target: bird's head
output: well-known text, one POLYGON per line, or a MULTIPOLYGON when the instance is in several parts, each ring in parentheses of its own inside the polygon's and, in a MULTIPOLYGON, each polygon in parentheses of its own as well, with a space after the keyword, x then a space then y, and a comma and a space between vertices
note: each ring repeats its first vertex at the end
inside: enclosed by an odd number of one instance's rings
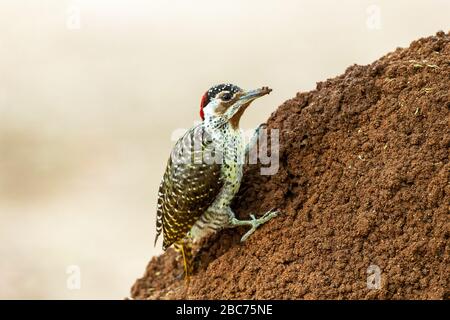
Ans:
POLYGON ((234 128, 238 128, 239 121, 243 113, 253 100, 270 93, 272 89, 265 87, 249 91, 245 91, 238 87, 232 84, 220 84, 209 89, 202 97, 200 108, 200 115, 203 120, 210 120, 219 117, 229 122, 234 128))

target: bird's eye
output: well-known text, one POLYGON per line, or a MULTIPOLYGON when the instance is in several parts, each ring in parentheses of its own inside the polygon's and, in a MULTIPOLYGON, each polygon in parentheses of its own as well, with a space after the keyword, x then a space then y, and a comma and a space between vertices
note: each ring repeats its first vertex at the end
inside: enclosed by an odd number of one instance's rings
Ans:
POLYGON ((226 92, 221 96, 221 100, 224 101, 228 101, 232 98, 232 94, 230 92, 226 92))

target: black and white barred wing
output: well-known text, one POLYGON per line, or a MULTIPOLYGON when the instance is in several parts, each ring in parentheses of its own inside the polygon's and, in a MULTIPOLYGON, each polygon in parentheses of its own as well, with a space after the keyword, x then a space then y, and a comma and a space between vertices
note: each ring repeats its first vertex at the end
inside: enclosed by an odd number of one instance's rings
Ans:
POLYGON ((155 245, 159 236, 163 231, 163 246, 164 250, 174 243, 184 238, 195 223, 212 203, 221 190, 223 183, 221 176, 221 151, 214 147, 214 142, 201 124, 192 128, 181 138, 177 142, 168 161, 165 173, 159 189, 156 226, 157 230, 155 245))

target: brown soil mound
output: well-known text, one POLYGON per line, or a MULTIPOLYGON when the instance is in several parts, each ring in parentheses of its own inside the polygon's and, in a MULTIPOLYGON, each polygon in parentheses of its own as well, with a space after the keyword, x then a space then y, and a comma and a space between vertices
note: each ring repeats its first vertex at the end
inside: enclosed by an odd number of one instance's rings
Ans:
POLYGON ((253 212, 261 213, 274 207, 285 213, 260 228, 243 245, 238 242, 244 230, 225 230, 206 243, 198 256, 199 266, 188 287, 177 277, 183 269, 172 250, 151 260, 143 277, 132 288, 132 298, 244 299, 392 299, 403 298, 414 299, 449 298, 449 215, 450 75, 450 33, 439 32, 436 36, 417 40, 408 49, 400 49, 367 66, 352 65, 342 76, 319 83, 314 91, 300 94, 281 105, 268 121, 269 128, 280 128, 280 169, 275 176, 260 176, 258 166, 247 167, 239 195, 233 207, 242 218, 253 212), (367 289, 367 270, 370 265, 378 265, 381 271, 381 289, 367 289))

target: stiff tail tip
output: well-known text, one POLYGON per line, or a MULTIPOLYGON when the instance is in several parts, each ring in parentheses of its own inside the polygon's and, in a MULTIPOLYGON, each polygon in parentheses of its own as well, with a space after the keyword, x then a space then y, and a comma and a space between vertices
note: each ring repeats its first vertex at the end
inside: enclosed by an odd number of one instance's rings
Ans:
POLYGON ((189 284, 190 280, 190 275, 192 275, 193 271, 193 260, 192 249, 191 245, 187 241, 183 241, 183 242, 175 244, 175 249, 181 253, 183 259, 184 277, 185 280, 187 285, 189 284))

